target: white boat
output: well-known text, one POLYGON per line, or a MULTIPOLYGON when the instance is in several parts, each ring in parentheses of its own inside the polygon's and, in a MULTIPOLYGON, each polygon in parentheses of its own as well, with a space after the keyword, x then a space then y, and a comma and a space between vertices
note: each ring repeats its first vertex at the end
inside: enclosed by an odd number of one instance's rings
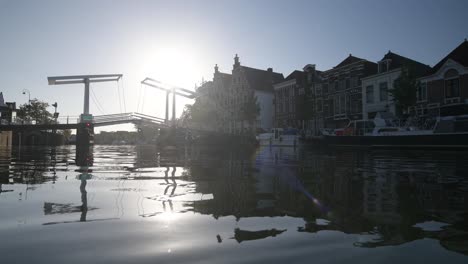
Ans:
POLYGON ((300 134, 298 129, 290 128, 285 129, 281 128, 272 128, 271 131, 272 132, 259 134, 256 138, 260 145, 267 146, 286 146, 295 147, 299 145, 300 134))
POLYGON ((399 127, 391 126, 384 120, 376 118, 372 121, 368 120, 363 120, 351 121, 346 128, 341 129, 329 130, 324 129, 322 132, 325 144, 335 146, 363 146, 386 147, 415 147, 438 148, 468 148, 468 115, 441 117, 435 121, 434 128, 430 129, 421 130, 411 127, 399 127))

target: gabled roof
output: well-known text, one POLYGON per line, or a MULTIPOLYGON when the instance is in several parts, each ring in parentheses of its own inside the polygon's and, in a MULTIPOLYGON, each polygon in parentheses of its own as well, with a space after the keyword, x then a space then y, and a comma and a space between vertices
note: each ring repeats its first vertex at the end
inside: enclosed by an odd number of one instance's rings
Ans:
POLYGON ((229 87, 231 85, 232 79, 232 75, 230 74, 225 73, 221 72, 217 72, 216 75, 217 73, 220 77, 222 81, 224 87, 229 87))
POLYGON ((240 66, 245 74, 247 81, 252 89, 256 90, 273 91, 273 84, 284 80, 283 74, 271 71, 267 71, 248 67, 244 66, 240 66))
POLYGON ((445 63, 448 59, 450 59, 457 62, 465 67, 468 67, 468 41, 465 39, 462 43, 451 52, 434 66, 429 72, 428 75, 430 75, 436 73, 445 63))
POLYGON ((288 81, 293 79, 297 79, 306 78, 307 75, 308 74, 302 71, 296 70, 294 71, 287 76, 284 80, 284 81, 288 81))
POLYGON ((416 74, 421 75, 425 74, 431 69, 430 66, 426 65, 422 63, 408 58, 389 51, 382 59, 383 60, 391 60, 389 70, 400 68, 405 65, 409 66, 414 68, 416 74))
POLYGON ((345 66, 359 61, 364 60, 364 59, 353 56, 350 53, 349 56, 337 65, 333 69, 345 66))

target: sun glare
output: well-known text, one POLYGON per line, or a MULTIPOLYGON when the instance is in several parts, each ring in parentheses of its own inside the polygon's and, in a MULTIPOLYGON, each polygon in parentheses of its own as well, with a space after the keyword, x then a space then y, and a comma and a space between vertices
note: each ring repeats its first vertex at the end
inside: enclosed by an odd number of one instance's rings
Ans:
MULTIPOLYGON (((200 84, 202 75, 200 54, 196 52, 190 47, 183 45, 169 45, 154 47, 149 51, 144 54, 148 54, 144 61, 146 62, 141 70, 145 77, 150 77, 167 84, 176 86, 194 91, 195 84, 200 84)), ((194 101, 189 99, 178 96, 176 100, 176 108, 177 116, 180 116, 186 104, 190 104, 194 101)), ((164 102, 161 95, 158 104, 146 105, 146 110, 151 112, 164 113, 164 102)), ((147 91, 146 95, 157 93, 161 91, 147 91)), ((172 97, 169 103, 172 105, 172 97)))
POLYGON ((189 89, 193 89, 195 83, 200 83, 200 66, 197 59, 197 54, 188 47, 178 46, 171 46, 167 47, 158 48, 152 52, 148 59, 148 63, 144 69, 147 76, 161 81, 170 84, 183 87, 189 89))

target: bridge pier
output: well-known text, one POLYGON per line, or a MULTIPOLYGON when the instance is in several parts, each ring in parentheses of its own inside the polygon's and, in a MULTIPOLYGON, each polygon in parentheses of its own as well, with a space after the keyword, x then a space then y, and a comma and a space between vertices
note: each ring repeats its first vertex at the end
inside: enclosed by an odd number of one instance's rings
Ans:
POLYGON ((89 146, 94 144, 94 124, 90 122, 88 123, 79 123, 77 128, 76 141, 76 146, 79 147, 84 147, 89 146))

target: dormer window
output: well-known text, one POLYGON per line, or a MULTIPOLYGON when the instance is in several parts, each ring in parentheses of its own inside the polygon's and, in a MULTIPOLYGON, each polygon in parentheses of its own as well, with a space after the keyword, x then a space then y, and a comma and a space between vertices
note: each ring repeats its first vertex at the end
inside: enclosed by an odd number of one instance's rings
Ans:
POLYGON ((386 59, 388 60, 383 60, 378 62, 378 72, 380 73, 387 72, 389 69, 390 64, 390 60, 386 59))

